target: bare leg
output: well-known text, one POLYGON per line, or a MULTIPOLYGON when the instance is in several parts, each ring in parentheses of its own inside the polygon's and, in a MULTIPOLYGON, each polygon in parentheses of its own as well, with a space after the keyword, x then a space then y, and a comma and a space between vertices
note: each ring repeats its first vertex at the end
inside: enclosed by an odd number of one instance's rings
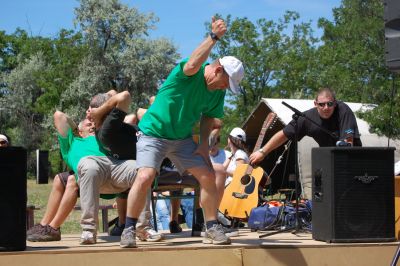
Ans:
POLYGON ((49 225, 54 228, 59 228, 66 219, 75 206, 78 196, 78 186, 75 180, 75 179, 74 175, 69 175, 68 180, 65 191, 55 216, 51 222, 50 221, 49 225))
POLYGON ((63 196, 65 189, 63 184, 60 179, 59 175, 56 175, 54 179, 51 192, 49 196, 48 202, 45 213, 40 223, 40 224, 45 225, 47 225, 52 221, 56 214, 63 196))
POLYGON ((180 199, 171 199, 170 202, 171 206, 171 210, 170 221, 175 221, 179 223, 178 221, 178 217, 180 208, 180 199))
POLYGON ((226 173, 226 172, 222 164, 213 164, 213 167, 215 171, 216 179, 217 198, 217 206, 218 208, 223 197, 225 187, 226 173))
POLYGON ((129 192, 127 206, 127 216, 131 218, 138 218, 146 203, 148 191, 154 179, 157 171, 153 168, 140 168, 138 171, 137 176, 133 185, 129 192))
POLYGON ((216 180, 215 173, 209 169, 205 167, 197 167, 189 169, 189 173, 193 174, 199 182, 201 187, 201 198, 200 196, 201 205, 204 211, 206 221, 216 220, 217 208, 217 198, 216 180))
POLYGON ((124 224, 125 224, 126 215, 127 211, 127 199, 123 198, 118 198, 118 196, 116 200, 117 204, 118 220, 119 225, 118 223, 119 227, 120 226, 124 224))

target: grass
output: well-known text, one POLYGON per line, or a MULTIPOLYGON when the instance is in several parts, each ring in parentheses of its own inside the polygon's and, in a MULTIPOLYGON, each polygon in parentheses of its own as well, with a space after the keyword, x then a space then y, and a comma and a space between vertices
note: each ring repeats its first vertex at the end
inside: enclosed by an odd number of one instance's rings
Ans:
MULTIPOLYGON (((34 215, 35 223, 40 222, 45 212, 49 195, 53 184, 52 179, 50 179, 48 184, 36 184, 35 180, 28 179, 27 184, 27 190, 28 198, 27 205, 33 205, 37 208, 40 208, 40 210, 36 210, 34 215)), ((75 210, 70 213, 68 217, 61 227, 62 233, 70 234, 81 233, 80 222, 81 211, 75 211, 75 210)), ((100 205, 109 205, 113 204, 114 200, 106 200, 100 199, 100 205)), ((109 210, 109 221, 117 216, 117 210, 109 210)), ((99 215, 99 222, 101 225, 101 215, 99 215)), ((79 205, 79 198, 76 204, 79 205)), ((101 231, 101 226, 99 227, 101 231)))

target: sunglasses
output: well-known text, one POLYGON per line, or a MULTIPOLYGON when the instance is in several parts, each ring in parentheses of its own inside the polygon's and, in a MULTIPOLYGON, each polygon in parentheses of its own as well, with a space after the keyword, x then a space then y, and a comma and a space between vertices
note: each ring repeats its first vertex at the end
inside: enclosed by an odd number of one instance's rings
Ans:
POLYGON ((331 101, 327 102, 323 102, 317 103, 319 106, 323 108, 323 106, 324 108, 326 104, 329 108, 330 107, 334 106, 335 102, 331 101))
POLYGON ((5 141, 0 141, 0 144, 3 145, 7 144, 9 142, 5 141))

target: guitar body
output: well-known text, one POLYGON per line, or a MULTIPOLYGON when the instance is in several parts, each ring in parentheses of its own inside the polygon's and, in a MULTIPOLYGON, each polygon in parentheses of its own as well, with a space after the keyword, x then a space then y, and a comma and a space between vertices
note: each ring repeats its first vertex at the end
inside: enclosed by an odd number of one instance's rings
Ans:
POLYGON ((259 191, 258 191, 260 182, 263 177, 264 171, 261 167, 254 168, 247 164, 239 164, 234 172, 232 181, 225 189, 223 197, 221 203, 218 210, 226 216, 234 218, 246 219, 249 217, 251 209, 258 206, 259 200, 259 191))

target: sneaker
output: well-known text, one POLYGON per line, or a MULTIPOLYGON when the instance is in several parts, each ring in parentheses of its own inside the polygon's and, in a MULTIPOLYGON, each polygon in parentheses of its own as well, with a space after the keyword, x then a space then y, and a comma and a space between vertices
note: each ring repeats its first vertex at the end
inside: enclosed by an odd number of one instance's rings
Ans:
POLYGON ((122 233, 125 227, 125 224, 121 225, 118 225, 118 221, 117 223, 115 223, 114 227, 110 230, 109 235, 112 236, 121 236, 122 233))
POLYGON ((60 241, 61 239, 61 233, 60 228, 56 229, 48 225, 44 226, 41 227, 43 228, 37 227, 35 232, 30 234, 31 235, 27 235, 27 240, 33 242, 41 242, 56 241, 60 241))
POLYGON ((84 229, 82 232, 80 239, 80 243, 81 245, 85 245, 96 244, 96 233, 98 233, 94 230, 84 229))
POLYGON ((28 230, 27 231, 27 235, 30 235, 41 232, 45 229, 46 226, 44 226, 39 223, 37 224, 36 224, 28 230))
POLYGON ((136 244, 136 234, 134 229, 133 226, 131 226, 129 227, 124 229, 121 235, 120 246, 120 247, 125 248, 133 248, 137 247, 136 244))
POLYGON ((181 227, 177 222, 173 220, 173 222, 172 220, 169 224, 169 227, 170 233, 178 233, 182 232, 182 228, 181 227))
POLYGON ((142 241, 155 242, 156 242, 160 241, 164 239, 164 235, 163 234, 156 231, 149 227, 146 227, 146 228, 142 230, 138 230, 136 233, 136 238, 142 241))
POLYGON ((223 227, 219 224, 212 225, 214 226, 210 228, 205 231, 205 235, 203 239, 203 243, 206 244, 213 244, 217 245, 228 244, 232 243, 229 237, 225 235, 223 227))

